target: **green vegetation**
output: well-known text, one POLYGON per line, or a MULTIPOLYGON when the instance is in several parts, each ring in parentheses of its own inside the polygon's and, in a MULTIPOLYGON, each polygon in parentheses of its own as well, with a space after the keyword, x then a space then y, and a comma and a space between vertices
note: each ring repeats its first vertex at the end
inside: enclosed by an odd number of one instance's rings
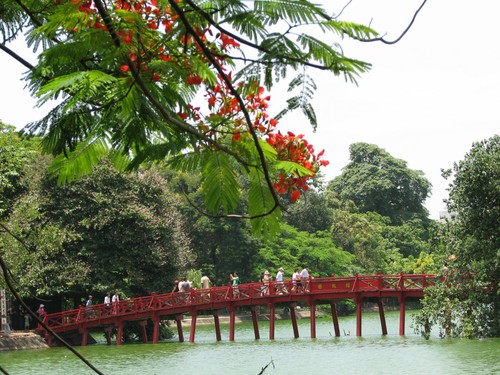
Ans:
POLYGON ((74 307, 90 292, 98 298, 107 291, 118 290, 124 297, 171 290, 173 281, 180 276, 207 273, 216 285, 228 283, 228 275, 236 270, 243 282, 259 279, 262 271, 285 267, 288 278, 300 264, 310 265, 312 276, 349 275, 353 273, 440 272, 442 262, 452 254, 456 257, 447 277, 449 281, 429 291, 420 320, 425 332, 430 324, 438 323, 445 333, 467 336, 498 336, 499 223, 499 137, 476 144, 464 160, 455 165, 448 207, 459 216, 445 225, 431 221, 423 204, 432 186, 423 175, 374 145, 359 143, 351 145, 351 160, 341 175, 326 185, 320 180, 321 168, 329 163, 300 135, 281 133, 276 126, 285 113, 300 109, 314 128, 317 119, 311 104, 316 84, 307 73, 315 68, 353 81, 371 65, 344 55, 340 42, 345 38, 367 41, 379 35, 367 26, 333 19, 322 7, 306 0, 228 1, 157 0, 153 1, 19 1, 5 0, 0 5, 1 48, 27 69, 27 87, 43 103, 55 99, 54 107, 46 116, 23 129, 24 139, 9 126, 0 123, 0 255, 9 267, 21 295, 59 299, 60 307, 74 307), (268 112, 270 97, 265 93, 278 81, 288 81, 289 92, 285 107, 273 118, 268 112), (34 66, 8 48, 20 35, 39 56, 34 66), (196 98, 203 98, 202 107, 195 107, 196 98))
POLYGON ((500 234, 499 230, 500 212, 500 136, 496 135, 489 139, 476 143, 462 161, 454 164, 453 169, 445 172, 445 176, 453 175, 454 180, 450 187, 449 209, 457 214, 455 218, 447 222, 442 228, 442 240, 445 245, 442 258, 447 259, 447 269, 443 271, 444 282, 429 290, 423 302, 423 308, 418 317, 418 329, 427 334, 431 325, 437 325, 441 335, 467 337, 500 336, 500 234))
MULTIPOLYGON (((476 144, 465 159, 454 166, 455 180, 451 186, 449 206, 459 215, 446 223, 434 222, 421 216, 425 208, 415 208, 413 213, 399 209, 398 223, 382 213, 363 209, 350 199, 343 198, 335 188, 358 167, 353 159, 344 173, 326 187, 317 179, 318 189, 310 190, 286 213, 280 234, 268 240, 254 237, 248 220, 210 217, 200 211, 195 203, 202 199, 202 178, 194 174, 179 173, 166 166, 157 166, 131 173, 118 172, 106 158, 87 176, 69 184, 58 185, 50 177, 50 158, 42 156, 36 148, 36 140, 20 138, 11 127, 3 126, 0 135, 0 144, 17 147, 2 146, 2 155, 13 161, 2 170, 5 194, 0 244, 3 256, 15 277, 18 289, 24 297, 40 296, 58 301, 66 308, 76 307, 89 292, 99 300, 106 292, 118 290, 124 297, 169 292, 175 279, 187 275, 197 287, 202 273, 206 273, 215 285, 226 285, 229 273, 238 272, 243 282, 259 281, 264 270, 275 273, 280 266, 285 268, 287 278, 302 264, 309 265, 314 276, 384 273, 441 273, 443 261, 453 254, 453 260, 448 261, 447 281, 429 290, 418 319, 418 329, 424 332, 431 324, 437 324, 443 335, 480 336, 496 336, 498 327, 498 208, 493 204, 498 196, 499 137, 476 144)), ((374 145, 362 145, 383 154, 389 162, 392 157, 374 145)), ((400 174, 416 175, 402 164, 400 174)), ((373 196, 373 184, 364 183, 373 196)), ((358 194, 369 196, 358 186, 358 194)), ((421 177, 424 186, 430 185, 421 177)))

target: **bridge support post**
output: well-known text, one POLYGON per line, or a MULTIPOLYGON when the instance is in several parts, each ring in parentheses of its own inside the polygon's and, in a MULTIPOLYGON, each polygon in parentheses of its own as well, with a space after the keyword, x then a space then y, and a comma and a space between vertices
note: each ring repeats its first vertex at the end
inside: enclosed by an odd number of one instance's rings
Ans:
POLYGON ((182 322, 183 316, 182 314, 179 314, 175 316, 177 328, 179 340, 179 342, 184 342, 184 338, 182 326, 182 322))
POLYGON ((355 298, 356 308, 356 336, 360 337, 361 335, 362 337, 362 309, 363 301, 362 297, 357 297, 355 298))
POLYGON ((294 302, 292 305, 291 303, 289 307, 290 309, 290 315, 292 323, 292 326, 294 334, 294 338, 299 338, 299 334, 297 322, 296 311, 295 309, 296 305, 294 302))
POLYGON ((335 302, 333 302, 330 304, 331 308, 332 320, 334 328, 335 336, 335 337, 339 337, 340 335, 340 331, 338 319, 338 316, 335 302))
POLYGON ((111 335, 112 327, 106 327, 104 330, 106 341, 108 346, 112 344, 111 335))
POLYGON ((229 335, 229 339, 230 341, 234 341, 235 337, 235 321, 236 309, 233 307, 228 308, 230 315, 230 325, 229 329, 230 329, 229 335))
POLYGON ((47 332, 46 331, 44 337, 46 342, 49 347, 52 347, 52 335, 47 332))
POLYGON ((379 313, 381 325, 382 333, 382 335, 387 335, 387 329, 385 315, 383 303, 380 299, 377 301, 379 313))
POLYGON ((309 305, 310 309, 310 327, 311 339, 316 339, 316 306, 313 302, 309 305))
POLYGON ((197 319, 197 312, 193 311, 192 313, 191 311, 191 318, 190 335, 189 342, 193 343, 195 339, 195 335, 197 319))
POLYGON ((405 334, 405 309, 406 301, 404 296, 402 294, 399 298, 400 310, 399 330, 399 334, 400 336, 404 336, 405 334))
POLYGON ((80 329, 81 337, 81 346, 87 346, 88 342, 88 330, 86 328, 82 328, 80 329))
POLYGON ((123 323, 124 322, 120 321, 115 324, 117 329, 116 344, 116 345, 120 345, 122 344, 123 330, 123 323))
POLYGON ((216 310, 214 310, 213 313, 215 327, 216 339, 217 341, 221 341, 221 334, 220 327, 219 312, 216 310))
POLYGON ((147 332, 146 328, 147 322, 146 320, 141 320, 143 321, 139 321, 139 323, 141 334, 142 339, 143 343, 147 343, 148 341, 147 332))
POLYGON ((152 340, 154 344, 157 344, 159 341, 160 322, 160 318, 158 316, 154 316, 152 317, 153 327, 153 340, 152 340))
POLYGON ((258 306, 251 306, 251 312, 252 320, 254 331, 254 335, 256 340, 260 339, 260 334, 258 324, 258 319, 257 312, 258 306))
POLYGON ((269 312, 270 325, 269 330, 269 338, 270 340, 274 340, 275 338, 275 305, 273 304, 269 304, 270 311, 269 312))

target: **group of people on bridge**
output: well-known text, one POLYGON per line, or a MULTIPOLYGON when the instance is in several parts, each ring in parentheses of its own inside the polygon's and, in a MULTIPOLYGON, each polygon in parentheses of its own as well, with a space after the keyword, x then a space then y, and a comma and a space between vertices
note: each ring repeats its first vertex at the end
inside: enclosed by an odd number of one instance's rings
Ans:
MULTIPOLYGON (((309 266, 303 264, 302 268, 296 268, 291 276, 291 289, 289 290, 290 283, 285 283, 285 271, 283 267, 280 267, 277 272, 275 277, 271 276, 270 272, 266 269, 262 274, 260 280, 262 284, 261 291, 261 295, 269 295, 272 287, 273 287, 276 294, 296 293, 300 293, 309 291, 309 281, 311 277, 309 273, 309 266)), ((172 292, 188 292, 193 289, 193 283, 185 277, 175 280, 172 292)), ((239 296, 239 285, 241 284, 241 280, 237 272, 234 272, 229 275, 229 285, 232 286, 234 296, 239 296)), ((207 289, 213 286, 213 284, 209 277, 204 273, 200 281, 201 289, 207 289)))
MULTIPOLYGON (((303 265, 301 271, 299 267, 295 269, 291 277, 292 282, 291 293, 299 293, 303 292, 308 291, 309 285, 310 274, 309 273, 309 268, 307 265, 303 265)), ((283 267, 280 267, 274 279, 275 289, 276 294, 284 294, 290 292, 284 283, 284 279, 285 271, 283 267)), ((273 278, 268 270, 265 270, 262 275, 261 279, 262 285, 261 294, 264 295, 270 294, 270 286, 273 282, 273 278)))

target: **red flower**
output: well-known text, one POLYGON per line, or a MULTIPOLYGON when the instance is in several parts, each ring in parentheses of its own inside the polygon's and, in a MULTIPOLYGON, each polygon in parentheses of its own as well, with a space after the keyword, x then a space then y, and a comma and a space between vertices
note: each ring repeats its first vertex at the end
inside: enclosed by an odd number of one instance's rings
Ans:
POLYGON ((300 198, 301 194, 299 190, 294 190, 293 192, 292 190, 291 197, 291 201, 294 202, 295 202, 300 198))
POLYGON ((188 77, 187 76, 186 81, 187 83, 193 85, 198 85, 202 83, 202 78, 197 75, 192 75, 188 77))

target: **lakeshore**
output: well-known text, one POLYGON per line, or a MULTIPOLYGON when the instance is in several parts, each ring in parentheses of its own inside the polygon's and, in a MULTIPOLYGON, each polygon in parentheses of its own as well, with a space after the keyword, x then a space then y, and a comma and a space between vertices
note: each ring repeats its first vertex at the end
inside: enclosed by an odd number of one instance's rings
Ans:
POLYGON ((36 349, 49 348, 47 344, 44 339, 33 331, 13 331, 9 333, 0 332, 0 352, 4 351, 36 349))

